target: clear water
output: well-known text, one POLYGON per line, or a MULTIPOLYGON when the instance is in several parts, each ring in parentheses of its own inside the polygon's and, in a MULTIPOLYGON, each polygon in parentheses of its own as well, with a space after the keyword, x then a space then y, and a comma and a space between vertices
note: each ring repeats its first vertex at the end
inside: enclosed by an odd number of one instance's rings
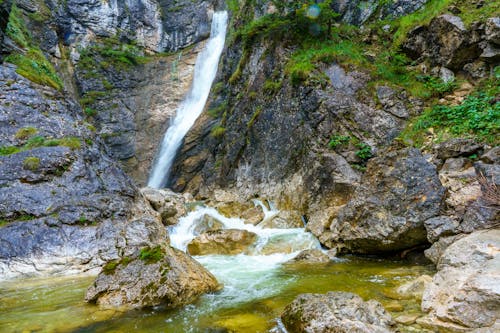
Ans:
MULTIPOLYGON (((83 299, 86 288, 93 280, 88 277, 72 277, 16 281, 0 283, 0 332, 198 332, 214 332, 213 329, 224 327, 234 332, 277 332, 277 319, 285 306, 299 294, 305 292, 324 293, 328 291, 348 291, 356 293, 367 299, 375 299, 385 304, 393 302, 394 289, 401 284, 422 274, 432 273, 432 268, 395 261, 349 257, 321 265, 292 265, 284 263, 304 248, 319 248, 317 240, 302 229, 263 229, 258 226, 246 225, 240 220, 222 217, 214 208, 200 207, 181 220, 178 225, 170 230, 172 244, 181 249, 194 237, 194 230, 204 215, 215 217, 226 227, 250 230, 258 235, 257 245, 242 254, 233 256, 209 255, 196 257, 205 267, 211 271, 224 286, 219 293, 202 296, 196 303, 177 310, 168 310, 157 308, 140 311, 119 312, 99 310, 96 306, 85 304, 83 299), (272 251, 266 250, 271 245, 272 251)), ((419 306, 415 300, 400 301, 406 313, 419 312, 419 306)))
POLYGON ((184 137, 202 112, 207 100, 211 86, 216 75, 218 64, 224 45, 227 27, 228 14, 225 12, 214 12, 211 29, 211 36, 205 48, 198 56, 195 67, 192 87, 177 111, 173 122, 167 131, 160 146, 160 150, 152 169, 148 183, 148 186, 155 188, 160 188, 165 186, 172 163, 184 137))

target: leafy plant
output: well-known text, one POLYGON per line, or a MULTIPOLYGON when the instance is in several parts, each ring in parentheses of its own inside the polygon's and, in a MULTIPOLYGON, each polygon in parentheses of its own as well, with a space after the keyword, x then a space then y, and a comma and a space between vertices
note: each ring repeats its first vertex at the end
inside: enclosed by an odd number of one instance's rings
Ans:
POLYGON ((350 139, 351 141, 351 136, 333 135, 330 140, 328 144, 329 147, 333 149, 337 148, 339 146, 349 143, 350 139))
POLYGON ((372 147, 367 144, 362 142, 363 143, 359 143, 355 146, 360 149, 355 153, 359 158, 363 160, 367 160, 372 157, 372 153, 371 148, 372 147))
POLYGON ((165 253, 163 249, 159 245, 154 247, 153 248, 149 247, 141 249, 140 253, 139 254, 139 259, 143 260, 144 261, 148 264, 150 264, 155 263, 159 261, 164 257, 165 253))

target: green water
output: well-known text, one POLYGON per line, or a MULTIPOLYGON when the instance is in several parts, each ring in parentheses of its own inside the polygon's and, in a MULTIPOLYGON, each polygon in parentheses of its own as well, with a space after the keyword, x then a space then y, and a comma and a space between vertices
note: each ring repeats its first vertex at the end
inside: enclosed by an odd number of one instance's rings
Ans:
MULTIPOLYGON (((26 280, 0 283, 0 332, 170 332, 216 332, 210 329, 225 327, 235 332, 268 332, 276 327, 276 321, 286 304, 290 303, 298 294, 307 292, 322 293, 329 291, 350 291, 358 294, 365 299, 376 299, 384 305, 394 305, 394 288, 422 274, 433 274, 432 267, 385 260, 366 259, 350 257, 343 261, 326 265, 304 266, 279 266, 265 283, 260 282, 249 288, 241 288, 242 297, 235 297, 235 291, 203 296, 196 303, 174 311, 163 310, 158 308, 141 311, 120 312, 107 310, 100 310, 95 306, 84 303, 83 299, 86 288, 92 283, 93 277, 72 277, 26 280)), ((419 306, 416 300, 398 300, 405 313, 415 313, 419 311, 419 306)))

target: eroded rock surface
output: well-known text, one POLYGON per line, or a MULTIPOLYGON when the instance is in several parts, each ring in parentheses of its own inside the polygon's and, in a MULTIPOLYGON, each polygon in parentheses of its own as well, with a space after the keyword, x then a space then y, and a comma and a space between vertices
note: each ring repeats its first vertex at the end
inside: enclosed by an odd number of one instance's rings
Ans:
POLYGON ((384 309, 381 304, 373 300, 365 302, 358 296, 352 293, 340 292, 330 292, 326 294, 301 294, 290 304, 285 309, 281 318, 288 332, 293 333, 307 332, 316 333, 347 333, 351 332, 368 333, 385 333, 392 332, 393 321, 391 317, 384 309))
POLYGON ((460 239, 448 246, 437 262, 438 272, 425 290, 422 302, 422 310, 428 313, 427 317, 420 321, 424 325, 454 332, 459 332, 470 329, 492 327, 500 317, 500 290, 498 282, 500 278, 500 229, 478 231, 460 239))
POLYGON ((197 299, 201 294, 218 290, 220 287, 215 277, 196 261, 181 251, 166 246, 162 251, 161 256, 152 258, 141 252, 138 259, 123 259, 114 267, 106 269, 99 275, 94 283, 88 290, 86 296, 86 301, 98 304, 103 307, 115 307, 138 308, 162 305, 168 308, 173 308, 190 303, 197 299))
POLYGON ((192 255, 221 254, 228 255, 242 253, 258 239, 256 234, 245 230, 233 229, 224 229, 222 230, 215 230, 209 231, 193 239, 187 246, 188 252, 192 255))

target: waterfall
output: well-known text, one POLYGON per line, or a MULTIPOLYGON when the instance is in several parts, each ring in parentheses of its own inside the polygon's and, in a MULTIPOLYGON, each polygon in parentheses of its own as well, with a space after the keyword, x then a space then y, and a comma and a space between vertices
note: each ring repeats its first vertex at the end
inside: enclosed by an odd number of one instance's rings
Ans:
POLYGON ((217 72, 218 63, 223 50, 227 27, 228 15, 226 11, 214 13, 211 28, 211 36, 204 50, 198 55, 194 72, 194 77, 191 89, 178 109, 173 122, 166 132, 162 142, 160 150, 152 169, 148 183, 148 186, 154 188, 160 188, 165 186, 168 180, 169 172, 177 152, 185 136, 203 110, 207 100, 210 90, 212 84, 217 72))

